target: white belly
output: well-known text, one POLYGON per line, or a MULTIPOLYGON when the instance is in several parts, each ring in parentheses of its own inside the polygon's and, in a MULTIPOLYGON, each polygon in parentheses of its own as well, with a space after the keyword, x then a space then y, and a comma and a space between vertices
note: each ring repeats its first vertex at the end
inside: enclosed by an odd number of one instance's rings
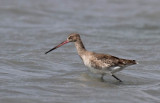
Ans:
POLYGON ((123 67, 118 67, 120 66, 115 67, 111 67, 107 68, 99 69, 91 67, 89 67, 87 66, 89 70, 93 73, 100 74, 113 74, 120 71, 124 69, 123 67))
POLYGON ((114 66, 116 67, 111 67, 110 66, 109 71, 111 71, 112 74, 122 70, 126 67, 114 66))
POLYGON ((106 64, 102 65, 102 68, 96 68, 92 67, 91 63, 90 62, 89 58, 86 58, 86 56, 82 56, 82 60, 83 60, 85 66, 87 66, 89 70, 93 73, 100 74, 112 74, 122 70, 123 68, 124 70, 124 67, 116 66, 112 67, 114 66, 110 67, 109 68, 108 64, 106 64))

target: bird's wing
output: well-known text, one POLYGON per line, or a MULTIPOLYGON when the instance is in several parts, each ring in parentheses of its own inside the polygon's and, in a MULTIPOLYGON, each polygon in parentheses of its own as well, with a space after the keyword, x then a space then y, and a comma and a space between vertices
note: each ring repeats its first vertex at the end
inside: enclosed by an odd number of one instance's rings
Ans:
POLYGON ((95 58, 91 60, 91 63, 92 67, 102 69, 104 68, 117 66, 122 67, 126 65, 127 65, 127 62, 128 64, 131 60, 122 59, 111 55, 105 54, 99 54, 95 53, 93 58, 95 58))

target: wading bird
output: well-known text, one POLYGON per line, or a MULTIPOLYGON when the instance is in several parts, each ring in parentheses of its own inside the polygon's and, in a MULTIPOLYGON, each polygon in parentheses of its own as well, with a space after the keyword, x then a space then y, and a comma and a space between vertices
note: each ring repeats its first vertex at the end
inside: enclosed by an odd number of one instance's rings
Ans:
POLYGON ((75 46, 77 50, 78 54, 82 60, 85 66, 87 66, 91 72, 98 74, 101 74, 101 78, 103 81, 103 76, 107 74, 111 75, 112 76, 120 82, 122 82, 119 78, 114 75, 114 73, 115 73, 122 70, 126 67, 132 65, 136 64, 138 63, 134 60, 129 60, 120 58, 107 54, 102 54, 89 51, 86 50, 83 44, 79 34, 75 33, 71 33, 68 37, 67 40, 66 40, 55 47, 51 49, 44 54, 46 54, 59 47, 65 44, 70 42, 74 42, 75 46))

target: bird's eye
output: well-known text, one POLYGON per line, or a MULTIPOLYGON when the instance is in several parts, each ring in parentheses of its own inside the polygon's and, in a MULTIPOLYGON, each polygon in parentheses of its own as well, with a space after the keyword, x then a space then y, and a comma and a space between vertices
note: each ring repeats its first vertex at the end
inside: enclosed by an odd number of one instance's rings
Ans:
POLYGON ((72 39, 74 37, 70 36, 69 39, 72 39))

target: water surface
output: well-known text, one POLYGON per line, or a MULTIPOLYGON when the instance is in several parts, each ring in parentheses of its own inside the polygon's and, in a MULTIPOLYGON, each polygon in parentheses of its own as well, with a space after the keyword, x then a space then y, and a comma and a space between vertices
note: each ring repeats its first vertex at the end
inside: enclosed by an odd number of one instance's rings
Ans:
POLYGON ((0 102, 3 103, 69 103, 145 103, 159 103, 160 99, 160 29, 160 0, 122 0, 120 1, 114 0, 67 0, 2 0, 0 2, 0 62, 0 102), (51 48, 66 39, 68 35, 73 32, 80 33, 83 41, 88 50, 102 53, 106 53, 123 58, 137 60, 140 64, 133 66, 131 66, 116 74, 116 75, 124 81, 121 84, 109 75, 105 76, 105 82, 101 82, 99 78, 101 76, 90 73, 84 65, 77 54, 74 44, 70 43, 60 48, 49 54, 45 55, 44 53, 51 48))

